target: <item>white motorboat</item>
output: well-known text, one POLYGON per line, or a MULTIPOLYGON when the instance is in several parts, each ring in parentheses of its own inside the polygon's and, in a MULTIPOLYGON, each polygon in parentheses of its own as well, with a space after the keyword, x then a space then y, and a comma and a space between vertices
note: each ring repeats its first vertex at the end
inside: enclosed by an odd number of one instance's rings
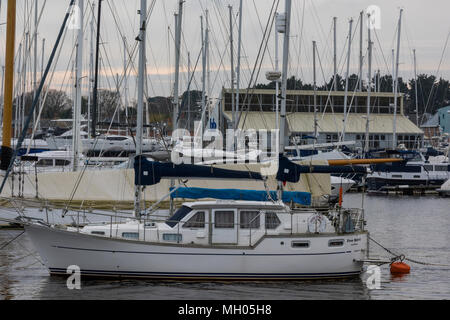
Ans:
MULTIPOLYGON (((81 139, 82 148, 82 152, 89 156, 120 156, 125 157, 132 153, 136 153, 136 143, 133 137, 128 136, 116 135, 103 135, 93 139, 81 139)), ((142 152, 149 152, 154 151, 157 145, 157 141, 154 139, 142 139, 142 152)))
POLYGON ((330 177, 331 181, 331 195, 334 196, 339 196, 340 189, 342 188, 343 193, 345 193, 350 190, 353 185, 355 185, 356 182, 353 180, 341 177, 336 177, 331 175, 330 177))
POLYGON ((385 188, 403 186, 411 187, 420 186, 425 186, 438 188, 446 181, 450 178, 450 165, 446 157, 441 159, 437 158, 432 161, 424 159, 423 155, 417 153, 415 158, 405 164, 390 164, 392 165, 381 164, 373 166, 373 172, 367 176, 367 184, 369 191, 377 192, 387 190, 385 188))
POLYGON ((450 178, 437 190, 441 196, 445 196, 450 197, 450 178))
MULTIPOLYGON (((58 136, 52 136, 47 138, 46 141, 48 145, 50 150, 69 150, 73 148, 73 130, 69 130, 58 136)), ((83 140, 88 138, 88 134, 86 131, 82 130, 80 132, 80 136, 83 140)), ((87 126, 81 126, 84 128, 87 126)))

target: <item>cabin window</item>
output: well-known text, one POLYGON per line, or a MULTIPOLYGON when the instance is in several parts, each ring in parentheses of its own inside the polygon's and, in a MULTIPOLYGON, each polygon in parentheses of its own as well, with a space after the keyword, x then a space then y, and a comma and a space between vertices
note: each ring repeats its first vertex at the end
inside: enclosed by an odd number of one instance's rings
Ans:
POLYGON ((137 232, 123 232, 122 235, 123 238, 132 239, 139 239, 139 233, 137 232))
POLYGON ((94 235, 105 235, 105 232, 101 231, 91 231, 91 234, 94 235))
POLYGON ((66 166, 70 164, 70 161, 69 160, 61 159, 56 159, 55 161, 55 165, 58 166, 66 166))
POLYGON ((257 211, 240 211, 240 228, 243 229, 258 229, 260 226, 260 219, 259 212, 257 211))
POLYGON ((40 159, 36 164, 36 166, 41 167, 52 167, 53 165, 53 159, 40 159))
POLYGON ((265 215, 265 225, 266 229, 276 229, 281 223, 276 213, 272 212, 266 212, 265 215))
POLYGON ((429 171, 427 172, 433 171, 433 166, 431 165, 424 165, 423 168, 424 166, 424 170, 429 171))
POLYGON ((193 216, 185 223, 184 222, 183 228, 204 228, 205 226, 205 212, 198 212, 193 216))
POLYGON ((234 211, 215 211, 215 215, 214 224, 215 228, 234 228, 234 211))
POLYGON ((419 175, 415 175, 412 177, 417 178, 421 178, 421 176, 419 175))
POLYGON ((344 245, 344 240, 339 240, 333 239, 335 240, 331 240, 328 242, 328 246, 331 247, 340 247, 344 245))
POLYGON ((402 178, 402 175, 392 175, 393 178, 402 178))
POLYGON ((291 247, 296 248, 309 248, 310 244, 310 242, 308 241, 292 241, 291 243, 291 247))
POLYGON ((125 137, 107 137, 106 140, 113 141, 123 141, 128 139, 125 137))
POLYGON ((164 233, 163 235, 163 239, 164 241, 181 242, 182 240, 182 235, 180 234, 176 234, 164 233))
POLYGON ((435 167, 435 171, 448 171, 448 167, 444 165, 436 165, 435 167))

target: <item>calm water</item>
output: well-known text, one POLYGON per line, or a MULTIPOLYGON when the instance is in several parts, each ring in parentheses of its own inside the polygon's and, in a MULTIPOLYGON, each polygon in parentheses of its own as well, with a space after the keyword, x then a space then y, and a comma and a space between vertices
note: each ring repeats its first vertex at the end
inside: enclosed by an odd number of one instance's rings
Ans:
MULTIPOLYGON (((365 283, 366 275, 350 280, 328 281, 252 282, 235 283, 183 282, 161 282, 137 280, 90 280, 82 281, 82 290, 76 291, 67 290, 65 278, 50 277, 45 267, 38 261, 39 257, 25 233, 0 252, 0 299, 206 299, 210 300, 247 299, 263 300, 268 299, 412 299, 450 299, 450 267, 427 266, 411 263, 411 273, 402 277, 392 277, 387 266, 382 266, 382 275, 381 290, 368 290, 365 283)), ((395 252, 404 254, 410 258, 431 263, 450 265, 450 199, 427 197, 388 197, 370 196, 365 198, 367 226, 373 238, 395 252)), ((359 207, 361 203, 361 194, 347 194, 343 204, 348 207, 359 207)), ((0 247, 22 231, 0 231, 0 247)), ((371 243, 371 257, 389 257, 382 249, 371 243)))

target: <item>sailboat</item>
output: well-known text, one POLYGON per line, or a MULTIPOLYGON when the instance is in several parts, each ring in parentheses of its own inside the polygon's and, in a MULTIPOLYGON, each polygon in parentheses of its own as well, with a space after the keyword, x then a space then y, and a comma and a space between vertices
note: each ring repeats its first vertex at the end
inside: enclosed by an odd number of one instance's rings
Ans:
MULTIPOLYGON (((339 206, 329 210, 319 211, 309 207, 311 199, 310 194, 282 190, 285 184, 299 182, 301 174, 314 172, 329 173, 330 167, 302 166, 291 162, 281 154, 278 159, 278 171, 275 178, 278 190, 270 190, 267 184, 268 178, 258 172, 233 170, 186 164, 161 163, 147 160, 141 154, 143 106, 143 75, 145 56, 145 44, 147 1, 141 0, 140 22, 137 150, 138 154, 134 160, 135 184, 135 217, 126 219, 111 212, 111 223, 71 227, 48 224, 44 221, 21 216, 21 222, 51 274, 65 274, 69 266, 77 265, 84 276, 141 277, 172 279, 260 280, 336 278, 358 276, 362 270, 363 261, 367 253, 368 233, 364 228, 364 210, 346 209, 339 206), (153 208, 142 208, 141 192, 144 187, 158 184, 162 179, 173 179, 184 178, 252 180, 266 186, 260 190, 218 190, 185 188, 178 186, 170 190, 168 196, 194 199, 206 197, 216 199, 183 203, 168 220, 162 220, 153 215, 153 208)), ((283 64, 282 99, 281 117, 285 117, 287 52, 285 52, 283 64)), ((286 0, 285 50, 289 49, 289 35, 291 0, 286 0)))

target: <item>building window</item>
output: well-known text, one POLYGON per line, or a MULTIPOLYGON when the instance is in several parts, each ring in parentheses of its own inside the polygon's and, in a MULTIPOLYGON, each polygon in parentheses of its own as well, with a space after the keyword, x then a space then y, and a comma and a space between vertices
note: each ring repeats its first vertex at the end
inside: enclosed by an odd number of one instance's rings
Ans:
POLYGON ((240 211, 240 228, 243 229, 258 229, 260 226, 260 219, 259 212, 257 211, 240 211))
POLYGON ((205 224, 205 212, 198 212, 188 220, 183 226, 183 228, 204 228, 205 224))
POLYGON ((215 211, 215 215, 214 224, 215 228, 234 228, 234 211, 215 211))

